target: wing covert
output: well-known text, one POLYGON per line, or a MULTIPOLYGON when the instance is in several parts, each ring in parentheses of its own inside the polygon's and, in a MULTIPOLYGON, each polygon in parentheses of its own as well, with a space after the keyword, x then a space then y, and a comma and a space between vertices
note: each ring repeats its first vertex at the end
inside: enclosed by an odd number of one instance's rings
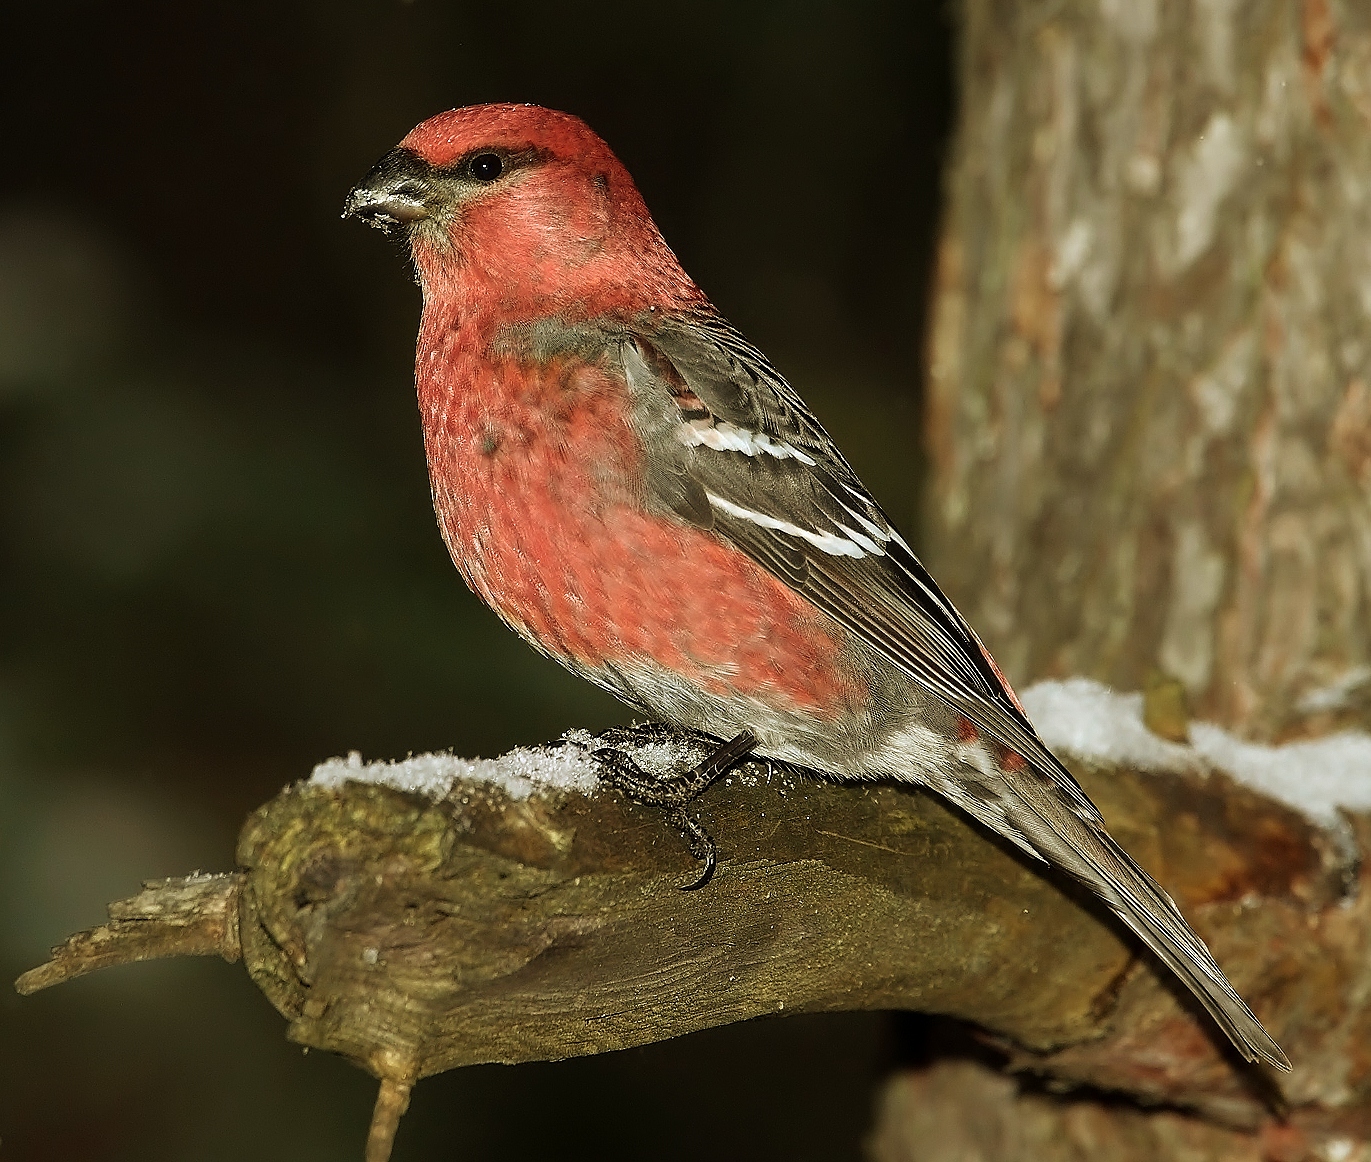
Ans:
POLYGON ((966 621, 944 595, 793 389, 755 348, 720 318, 703 317, 669 323, 625 339, 623 359, 640 429, 653 446, 651 488, 659 500, 689 523, 713 529, 788 585, 802 593, 894 665, 1008 749, 1017 752, 1058 783, 1077 812, 1096 821, 1100 816, 1070 775, 1041 743, 1004 678, 966 621))

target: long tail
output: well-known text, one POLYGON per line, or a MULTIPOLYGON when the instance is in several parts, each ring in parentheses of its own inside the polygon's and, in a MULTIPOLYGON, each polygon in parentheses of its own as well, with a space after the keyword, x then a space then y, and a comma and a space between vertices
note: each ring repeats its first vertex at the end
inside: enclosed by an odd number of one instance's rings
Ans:
POLYGON ((1110 837, 1092 810, 1089 818, 1060 792, 1056 775, 1046 777, 1029 766, 1019 770, 1001 769, 994 780, 949 778, 933 788, 1033 856, 1068 872, 1108 906, 1166 965, 1199 1000, 1245 1058, 1289 1071, 1289 1061, 1224 975, 1206 945, 1190 927, 1169 895, 1110 837))

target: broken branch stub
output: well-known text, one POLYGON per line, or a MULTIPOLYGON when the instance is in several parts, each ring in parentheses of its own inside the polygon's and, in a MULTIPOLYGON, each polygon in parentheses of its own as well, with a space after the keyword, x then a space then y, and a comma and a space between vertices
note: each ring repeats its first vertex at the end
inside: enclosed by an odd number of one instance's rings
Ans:
POLYGON ((74 935, 52 950, 51 960, 17 978, 16 990, 24 996, 106 966, 178 956, 217 955, 231 963, 239 959, 239 896, 243 876, 234 874, 195 874, 187 877, 146 881, 139 895, 109 904, 110 923, 74 935))

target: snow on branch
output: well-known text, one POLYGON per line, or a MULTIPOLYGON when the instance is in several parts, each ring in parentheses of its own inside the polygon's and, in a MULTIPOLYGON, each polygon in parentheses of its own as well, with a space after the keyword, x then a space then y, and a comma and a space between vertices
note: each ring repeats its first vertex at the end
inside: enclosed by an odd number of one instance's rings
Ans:
MULTIPOLYGON (((684 842, 654 810, 634 806, 596 782, 590 734, 484 761, 429 754, 387 764, 335 759, 261 808, 244 825, 233 876, 164 882, 111 909, 112 923, 75 937, 21 981, 28 992, 107 964, 159 955, 210 954, 242 960, 253 981, 286 1018, 293 1041, 345 1055, 382 1080, 367 1159, 383 1162, 415 1081, 465 1063, 546 1060, 623 1048, 768 1013, 911 1008, 972 1022, 1013 1064, 1064 1086, 1089 1084, 1249 1128, 1269 1119, 1272 1084, 1299 1117, 1330 1117, 1371 1095, 1359 1032, 1369 1024, 1371 891, 1349 892, 1348 869, 1317 827, 1279 803, 1196 765, 1210 750, 1161 743, 1142 732, 1135 702, 1085 683, 1036 686, 1026 700, 1052 743, 1088 760, 1073 767, 1118 836, 1171 891, 1296 1064, 1288 1079, 1258 1079, 1107 915, 930 797, 904 787, 813 782, 751 764, 713 787, 696 808, 722 850, 721 870, 707 890, 682 894, 696 867, 684 842)), ((640 748, 639 765, 660 770, 693 759, 699 742, 685 737, 640 748)), ((1357 816, 1349 823, 1362 850, 1371 827, 1357 816)))
POLYGON ((1371 735, 1358 731, 1345 731, 1319 739, 1272 746, 1243 741, 1211 723, 1191 723, 1189 745, 1164 740, 1144 726, 1142 693, 1121 694, 1091 679, 1075 678, 1063 681, 1043 681, 1025 690, 1021 699, 1047 745, 1058 752, 1089 762, 1125 765, 1138 770, 1205 774, 1214 769, 1224 772, 1242 784, 1296 810, 1321 827, 1338 828, 1342 811, 1371 812, 1371 735))

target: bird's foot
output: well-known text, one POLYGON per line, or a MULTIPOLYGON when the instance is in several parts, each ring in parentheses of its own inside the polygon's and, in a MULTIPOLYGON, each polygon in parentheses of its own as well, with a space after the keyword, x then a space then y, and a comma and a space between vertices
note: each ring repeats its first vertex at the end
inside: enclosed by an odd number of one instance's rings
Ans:
MULTIPOLYGON (((682 831, 692 852, 703 864, 702 872, 695 882, 681 889, 687 891, 699 890, 710 882, 717 865, 717 847, 705 828, 687 810, 688 805, 730 769, 745 758, 756 744, 755 736, 746 731, 727 743, 720 744, 701 761, 676 774, 653 775, 645 771, 627 747, 680 742, 680 733, 660 723, 650 723, 643 726, 613 729, 598 736, 597 742, 608 743, 593 750, 590 755, 600 763, 605 778, 633 801, 662 809, 668 822, 682 831)), ((696 735, 694 740, 714 742, 708 736, 696 735)))
POLYGON ((680 731, 660 723, 653 722, 626 728, 612 728, 596 736, 591 756, 602 764, 606 778, 635 801, 665 809, 683 807, 701 795, 709 786, 746 756, 757 740, 749 731, 722 745, 713 737, 697 732, 680 731), (690 752, 685 748, 713 748, 702 760, 675 772, 668 769, 653 773, 644 770, 639 761, 645 747, 668 746, 677 752, 660 765, 667 768, 673 760, 678 764, 690 752))

